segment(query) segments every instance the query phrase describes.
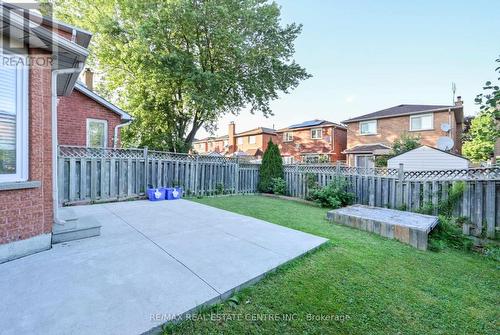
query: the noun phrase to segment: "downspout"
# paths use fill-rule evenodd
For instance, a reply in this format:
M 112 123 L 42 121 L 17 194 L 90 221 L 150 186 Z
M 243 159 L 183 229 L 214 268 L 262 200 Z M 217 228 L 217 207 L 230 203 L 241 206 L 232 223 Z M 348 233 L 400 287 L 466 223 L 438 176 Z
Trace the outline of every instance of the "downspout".
M 130 120 L 130 121 L 116 125 L 114 129 L 113 147 L 113 148 L 117 148 L 118 137 L 118 133 L 119 129 L 125 126 L 127 126 L 131 124 L 132 120 Z
M 59 207 L 58 182 L 57 178 L 58 174 L 58 143 L 57 120 L 57 81 L 58 75 L 64 74 L 68 74 L 79 73 L 83 70 L 84 63 L 80 62 L 77 68 L 54 70 L 52 71 L 51 92 L 51 115 L 52 137 L 52 176 L 53 209 L 54 223 L 63 224 L 59 219 L 58 211 Z

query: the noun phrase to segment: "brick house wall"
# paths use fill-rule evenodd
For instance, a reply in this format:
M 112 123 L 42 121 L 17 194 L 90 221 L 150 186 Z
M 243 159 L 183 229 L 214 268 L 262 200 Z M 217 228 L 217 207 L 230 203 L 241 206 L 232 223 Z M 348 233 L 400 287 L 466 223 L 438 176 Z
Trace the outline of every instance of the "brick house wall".
M 377 134 L 371 135 L 360 135 L 359 130 L 359 122 L 355 122 L 347 124 L 347 147 L 348 149 L 358 145 L 382 143 L 391 146 L 394 140 L 400 137 L 402 133 L 406 132 L 410 135 L 415 136 L 419 136 L 421 140 L 421 144 L 436 147 L 438 138 L 448 134 L 440 129 L 441 123 L 450 123 L 450 116 L 453 127 L 451 135 L 454 140 L 455 144 L 453 151 L 457 153 L 461 153 L 461 146 L 462 124 L 456 123 L 455 114 L 452 112 L 444 111 L 442 112 L 434 112 L 433 130 L 417 131 L 410 131 L 410 116 L 408 115 L 377 119 Z
M 29 49 L 29 57 L 45 58 L 47 65 L 32 65 L 29 70 L 29 91 L 28 95 L 29 103 L 29 119 L 28 123 L 29 129 L 29 176 L 28 181 L 39 181 L 41 185 L 35 188 L 0 191 L 0 244 L 8 243 L 26 239 L 51 232 L 53 221 L 52 176 L 51 113 L 51 69 L 49 61 L 50 56 L 35 49 Z
M 264 153 L 267 148 L 269 140 L 272 140 L 275 144 L 277 141 L 277 136 L 274 134 L 262 133 L 255 135 L 235 135 L 236 149 L 235 151 L 241 151 L 246 152 L 247 150 L 260 149 Z M 255 143 L 249 143 L 249 136 L 255 136 Z M 238 140 L 240 137 L 243 141 L 243 144 L 238 144 Z
M 87 134 L 87 119 L 107 120 L 107 146 L 111 148 L 113 147 L 114 128 L 121 123 L 121 119 L 119 115 L 98 103 L 75 89 L 69 96 L 63 97 L 59 97 L 58 107 L 58 140 L 59 144 L 63 145 L 86 146 Z M 120 131 L 117 138 L 120 139 Z
M 347 133 L 345 129 L 329 126 L 325 127 L 322 127 L 322 139 L 311 139 L 311 129 L 321 128 L 317 127 L 290 130 L 290 131 L 285 130 L 278 133 L 277 140 L 282 156 L 292 156 L 295 161 L 302 161 L 303 155 L 306 154 L 323 154 L 332 153 L 329 156 L 331 162 L 335 162 L 339 160 L 345 160 L 345 154 L 341 153 L 346 149 Z M 283 134 L 286 132 L 293 132 L 293 141 L 283 142 Z

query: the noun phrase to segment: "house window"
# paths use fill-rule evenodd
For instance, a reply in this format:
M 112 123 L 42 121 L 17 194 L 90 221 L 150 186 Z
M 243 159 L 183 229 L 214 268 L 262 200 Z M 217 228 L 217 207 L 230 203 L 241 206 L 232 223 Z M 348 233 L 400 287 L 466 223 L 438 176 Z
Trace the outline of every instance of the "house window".
M 106 120 L 87 119 L 87 147 L 100 148 L 107 148 L 107 138 L 108 126 Z
M 294 160 L 293 156 L 283 156 L 282 159 L 284 164 L 293 164 Z
M 360 127 L 359 125 L 361 135 L 365 135 L 376 134 L 377 132 L 377 121 L 375 120 L 371 120 L 373 121 L 366 121 L 360 122 Z
M 429 130 L 433 129 L 433 114 L 423 114 L 419 115 L 414 115 L 410 116 L 410 130 L 413 131 Z
M 359 168 L 374 168 L 374 157 L 371 155 L 356 155 L 355 158 L 355 166 Z
M 320 155 L 316 155 L 316 154 L 314 155 L 304 155 L 303 158 L 303 162 L 308 163 L 319 163 L 320 159 Z
M 321 139 L 322 137 L 322 129 L 320 128 L 314 128 L 316 129 L 311 129 L 311 139 Z
M 283 141 L 285 142 L 289 142 L 293 141 L 293 132 L 284 132 L 283 135 Z
M 239 137 L 237 141 L 238 146 L 239 145 L 243 145 L 243 137 Z
M 248 139 L 249 144 L 255 144 L 256 142 L 256 136 L 249 136 Z
M 25 181 L 28 179 L 28 72 L 26 67 L 21 64 L 26 64 L 26 60 L 21 56 L 8 55 L 9 58 L 14 57 L 20 57 L 19 62 L 14 62 L 0 65 L 0 182 Z
M 224 147 L 228 147 L 228 140 L 224 140 L 223 143 Z

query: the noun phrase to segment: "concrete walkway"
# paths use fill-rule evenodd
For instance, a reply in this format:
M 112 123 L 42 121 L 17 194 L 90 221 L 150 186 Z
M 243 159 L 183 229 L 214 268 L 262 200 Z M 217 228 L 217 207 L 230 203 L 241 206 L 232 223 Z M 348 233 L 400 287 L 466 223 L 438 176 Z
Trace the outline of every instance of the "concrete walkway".
M 50 250 L 0 265 L 0 334 L 139 334 L 157 326 L 202 304 L 215 302 L 219 299 L 228 297 L 234 289 L 257 280 L 268 271 L 324 243 L 325 239 L 255 219 L 184 200 L 158 202 L 138 201 L 74 207 L 78 215 L 94 215 L 102 224 L 102 236 L 55 245 Z

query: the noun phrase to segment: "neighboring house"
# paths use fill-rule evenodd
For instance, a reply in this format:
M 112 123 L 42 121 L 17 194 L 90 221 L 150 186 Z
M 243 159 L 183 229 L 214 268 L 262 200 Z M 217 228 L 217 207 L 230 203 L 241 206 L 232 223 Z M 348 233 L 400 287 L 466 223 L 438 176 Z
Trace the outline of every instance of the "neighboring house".
M 47 18 L 40 18 L 3 1 L 0 5 L 0 18 L 2 26 L 1 50 L 3 62 L 0 66 L 0 257 L 0 263 L 12 259 L 50 248 L 52 227 L 57 215 L 55 168 L 57 139 L 55 135 L 58 129 L 51 126 L 57 123 L 56 101 L 58 96 L 69 96 L 88 56 L 87 47 L 91 37 L 89 33 Z M 58 75 L 53 70 L 61 70 Z
M 206 154 L 214 152 L 222 154 L 226 156 L 234 156 L 251 158 L 256 159 L 260 159 L 267 148 L 269 140 L 276 142 L 276 130 L 269 128 L 261 127 L 253 129 L 240 133 L 236 133 L 235 122 L 230 122 L 228 129 L 228 135 L 217 137 L 211 137 L 194 141 L 193 146 L 194 151 L 201 154 Z
M 193 141 L 193 149 L 196 153 L 203 154 L 217 153 L 225 156 L 229 152 L 228 147 L 228 137 L 226 134 L 225 136 L 215 137 L 209 137 L 202 139 Z
M 132 120 L 131 116 L 119 108 L 92 91 L 92 73 L 88 68 L 85 72 L 86 85 L 80 82 L 77 82 L 73 91 L 69 96 L 59 98 L 58 107 L 58 136 L 59 144 L 66 145 L 94 147 L 105 148 L 120 147 L 120 129 L 124 126 L 128 125 Z
M 307 162 L 311 163 L 324 162 L 332 162 L 345 160 L 345 155 L 343 151 L 346 147 L 347 135 L 345 126 L 328 121 L 322 120 L 313 120 L 289 126 L 289 127 L 277 130 L 279 148 L 285 164 L 290 164 L 294 162 Z
M 343 121 L 347 126 L 347 148 L 344 152 L 347 156 L 349 166 L 368 167 L 373 167 L 375 157 L 389 153 L 393 142 L 404 133 L 414 136 L 418 136 L 422 145 L 436 147 L 439 137 L 448 136 L 455 142 L 451 152 L 461 154 L 461 141 L 464 116 L 463 111 L 462 101 L 459 96 L 454 106 L 438 105 L 400 105 Z M 443 131 L 448 128 L 448 131 Z
M 403 164 L 403 170 L 408 171 L 443 170 L 456 169 L 468 169 L 470 163 L 468 159 L 460 155 L 428 146 L 421 146 L 421 147 L 414 149 L 393 157 L 388 160 L 387 167 L 391 169 L 398 169 L 400 164 Z

